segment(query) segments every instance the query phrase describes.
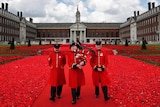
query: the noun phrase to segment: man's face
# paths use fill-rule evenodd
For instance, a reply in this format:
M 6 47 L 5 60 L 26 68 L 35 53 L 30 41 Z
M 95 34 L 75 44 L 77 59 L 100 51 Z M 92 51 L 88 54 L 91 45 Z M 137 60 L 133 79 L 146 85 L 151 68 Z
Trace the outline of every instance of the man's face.
M 73 45 L 71 48 L 72 53 L 73 52 L 77 52 L 77 46 Z
M 59 48 L 54 48 L 55 53 L 56 52 L 59 52 Z
M 96 45 L 96 50 L 100 50 L 102 47 L 102 45 Z

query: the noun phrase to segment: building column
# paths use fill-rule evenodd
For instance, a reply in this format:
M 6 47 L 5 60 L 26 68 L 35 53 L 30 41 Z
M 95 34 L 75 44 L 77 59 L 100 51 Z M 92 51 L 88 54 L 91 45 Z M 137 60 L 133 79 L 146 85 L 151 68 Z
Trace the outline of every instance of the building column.
M 79 37 L 81 43 L 83 41 L 83 37 L 82 30 L 80 30 L 80 39 Z
M 26 40 L 26 25 L 24 21 L 21 21 L 20 24 L 20 36 L 19 34 L 20 42 L 21 44 L 25 44 Z
M 86 31 L 85 29 L 83 35 L 84 43 L 88 42 L 86 40 Z
M 72 36 L 72 30 L 70 30 L 70 41 L 68 42 L 72 43 L 72 38 L 73 34 Z
M 76 41 L 76 30 L 74 30 L 74 34 L 73 39 L 75 43 Z

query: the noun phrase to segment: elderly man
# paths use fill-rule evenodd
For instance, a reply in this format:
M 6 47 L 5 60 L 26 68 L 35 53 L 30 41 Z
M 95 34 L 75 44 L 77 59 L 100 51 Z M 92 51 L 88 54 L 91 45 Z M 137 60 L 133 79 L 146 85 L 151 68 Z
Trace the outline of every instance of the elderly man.
M 68 54 L 68 58 L 69 72 L 69 87 L 71 87 L 72 99 L 72 104 L 76 104 L 76 99 L 79 99 L 80 97 L 81 86 L 85 85 L 85 81 L 84 74 L 82 67 L 85 65 L 86 61 L 85 54 L 84 54 L 82 49 L 80 45 L 81 44 L 78 44 L 74 42 L 70 45 L 71 52 Z
M 51 95 L 50 99 L 51 101 L 55 101 L 56 93 L 57 90 L 57 94 L 58 98 L 61 98 L 62 88 L 65 83 L 66 85 L 66 81 L 64 73 L 64 67 L 66 63 L 66 59 L 64 54 L 61 52 L 60 51 L 60 46 L 59 44 L 55 44 L 54 47 L 54 51 L 50 54 L 48 59 L 50 68 L 50 72 L 49 83 L 51 85 L 51 89 L 50 94 Z
M 92 76 L 93 83 L 95 87 L 95 94 L 97 99 L 99 96 L 99 84 L 101 84 L 102 89 L 104 96 L 104 100 L 106 101 L 110 99 L 108 95 L 108 88 L 107 86 L 109 85 L 110 81 L 108 73 L 108 68 L 107 70 L 108 63 L 107 54 L 103 49 L 102 51 L 102 46 L 101 41 L 97 40 L 99 41 L 96 41 L 96 46 L 95 44 L 96 51 L 95 49 L 95 54 L 92 54 L 91 56 L 90 63 L 93 69 Z

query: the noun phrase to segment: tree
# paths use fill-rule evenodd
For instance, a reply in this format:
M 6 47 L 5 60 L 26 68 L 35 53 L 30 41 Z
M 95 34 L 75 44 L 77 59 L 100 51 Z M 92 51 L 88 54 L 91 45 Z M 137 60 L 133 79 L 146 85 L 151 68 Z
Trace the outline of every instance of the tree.
M 30 39 L 28 42 L 28 47 L 32 46 L 31 45 Z
M 115 45 L 117 45 L 117 38 L 115 41 Z
M 142 45 L 141 49 L 147 49 L 146 45 L 147 43 L 147 42 L 143 37 L 142 39 Z
M 10 45 L 10 49 L 13 50 L 15 49 L 14 40 L 14 39 L 13 37 Z
M 42 45 L 42 40 L 40 38 L 39 43 L 39 45 Z
M 130 46 L 128 44 L 128 40 L 126 38 L 125 42 L 125 46 Z

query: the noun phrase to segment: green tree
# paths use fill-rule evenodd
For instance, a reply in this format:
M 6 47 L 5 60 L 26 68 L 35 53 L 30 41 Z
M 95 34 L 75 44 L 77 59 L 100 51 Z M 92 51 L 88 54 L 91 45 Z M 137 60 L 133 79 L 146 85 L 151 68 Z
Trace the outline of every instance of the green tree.
M 115 45 L 117 45 L 117 38 L 115 41 Z
M 126 38 L 125 42 L 125 46 L 130 46 L 128 44 L 128 40 Z
M 147 49 L 146 45 L 147 43 L 147 42 L 143 37 L 142 39 L 142 45 L 141 49 Z
M 28 41 L 28 47 L 32 46 L 31 45 L 31 43 L 29 39 Z
M 39 43 L 39 45 L 42 45 L 42 40 L 40 38 Z
M 13 37 L 10 45 L 10 49 L 13 50 L 15 49 L 14 40 L 14 39 Z

